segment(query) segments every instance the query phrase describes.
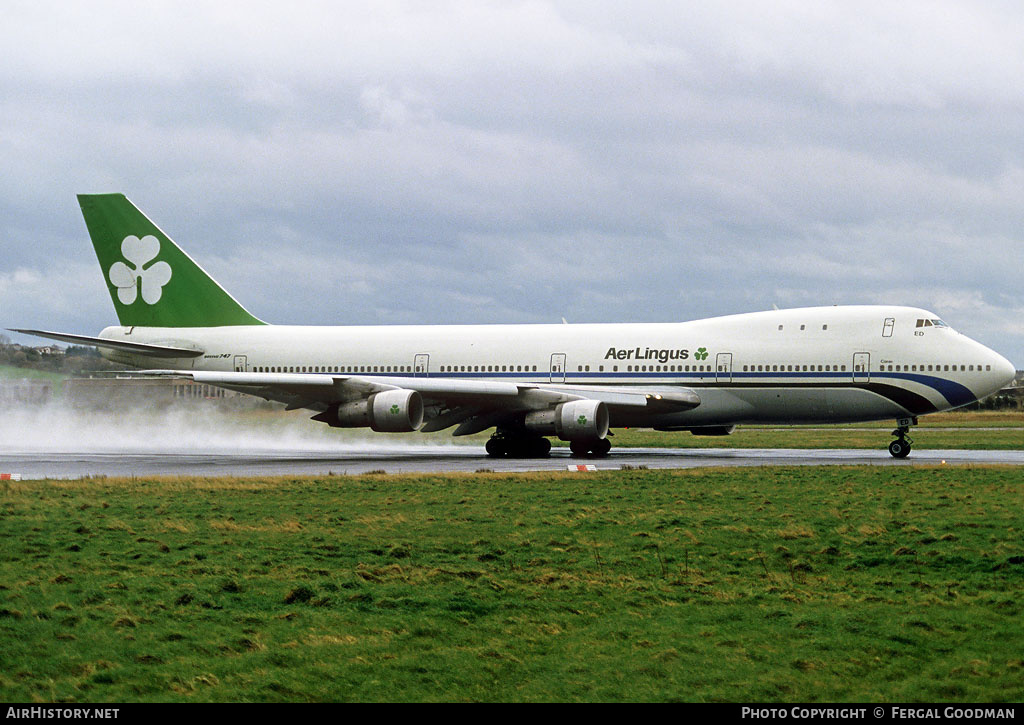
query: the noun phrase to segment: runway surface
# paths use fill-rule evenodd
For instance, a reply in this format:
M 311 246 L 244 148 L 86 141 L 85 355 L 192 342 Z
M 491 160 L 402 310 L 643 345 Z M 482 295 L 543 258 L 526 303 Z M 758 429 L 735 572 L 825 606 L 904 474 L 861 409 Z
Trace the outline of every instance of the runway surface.
M 369 472 L 406 473 L 418 472 L 435 473 L 490 471 L 503 472 L 542 471 L 563 471 L 581 464 L 590 464 L 601 470 L 643 466 L 653 469 L 689 468 L 719 466 L 830 465 L 880 465 L 884 466 L 988 464 L 1024 465 L 1024 451 L 938 450 L 914 450 L 906 460 L 894 460 L 885 450 L 807 449 L 707 449 L 647 448 L 617 449 L 605 458 L 573 458 L 566 449 L 555 448 L 548 459 L 490 459 L 479 446 L 388 446 L 374 445 L 362 450 L 351 446 L 342 450 L 259 448 L 236 452 L 214 449 L 109 450 L 104 452 L 0 451 L 0 474 L 18 474 L 23 479 L 72 479 L 90 476 L 252 476 L 357 474 Z

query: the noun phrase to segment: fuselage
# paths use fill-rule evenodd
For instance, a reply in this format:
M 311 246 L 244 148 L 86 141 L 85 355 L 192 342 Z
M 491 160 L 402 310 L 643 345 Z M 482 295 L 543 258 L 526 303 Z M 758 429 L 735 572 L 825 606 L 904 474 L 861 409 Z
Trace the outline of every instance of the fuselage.
M 755 423 L 828 423 L 912 417 L 966 405 L 996 392 L 1012 380 L 1015 368 L 1002 356 L 945 325 L 937 315 L 919 308 L 883 306 L 837 306 L 759 312 L 677 323 L 509 325 L 367 326 L 324 327 L 275 325 L 184 328 L 109 327 L 100 334 L 105 338 L 203 349 L 203 356 L 165 361 L 165 366 L 183 370 L 332 374 L 388 377 L 405 376 L 593 386 L 643 386 L 645 390 L 682 387 L 696 390 L 702 402 L 692 410 L 655 415 L 619 413 L 611 426 L 694 427 Z M 140 367 L 154 367 L 152 358 L 105 350 L 107 357 Z

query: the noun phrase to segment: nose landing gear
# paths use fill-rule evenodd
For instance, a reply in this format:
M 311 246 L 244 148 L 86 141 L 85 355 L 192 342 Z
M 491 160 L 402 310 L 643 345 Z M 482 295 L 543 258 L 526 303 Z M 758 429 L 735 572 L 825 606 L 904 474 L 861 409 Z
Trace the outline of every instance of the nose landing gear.
M 915 418 L 897 420 L 897 427 L 891 434 L 897 438 L 889 444 L 888 449 L 891 455 L 895 458 L 901 459 L 905 458 L 910 454 L 913 441 L 907 436 L 911 425 L 917 425 L 917 418 Z

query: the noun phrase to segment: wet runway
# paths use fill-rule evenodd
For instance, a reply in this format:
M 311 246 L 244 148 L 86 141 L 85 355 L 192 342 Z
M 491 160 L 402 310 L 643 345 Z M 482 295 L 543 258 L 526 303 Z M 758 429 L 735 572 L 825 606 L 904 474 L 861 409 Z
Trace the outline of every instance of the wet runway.
M 566 449 L 555 448 L 548 459 L 490 459 L 481 447 L 449 445 L 388 446 L 374 445 L 362 450 L 351 445 L 335 452 L 321 447 L 307 449 L 255 448 L 237 452 L 221 450 L 174 449 L 89 452 L 0 451 L 0 473 L 21 475 L 22 480 L 83 478 L 89 476 L 230 476 L 341 475 L 383 471 L 389 473 L 436 473 L 490 471 L 510 472 L 531 471 L 564 471 L 579 464 L 591 464 L 599 470 L 644 466 L 653 469 L 689 468 L 719 466 L 826 465 L 880 465 L 884 466 L 990 464 L 1024 465 L 1024 451 L 936 450 L 915 450 L 907 460 L 895 460 L 885 450 L 807 449 L 707 449 L 647 448 L 617 449 L 605 458 L 573 458 Z

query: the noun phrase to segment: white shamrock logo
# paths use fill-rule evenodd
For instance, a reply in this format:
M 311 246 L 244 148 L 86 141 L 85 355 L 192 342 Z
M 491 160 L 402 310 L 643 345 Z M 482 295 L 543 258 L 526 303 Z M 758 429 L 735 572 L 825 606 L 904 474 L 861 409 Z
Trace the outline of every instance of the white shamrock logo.
M 160 260 L 146 269 L 142 267 L 157 256 L 160 250 L 160 242 L 155 236 L 148 235 L 141 238 L 134 236 L 125 237 L 121 245 L 122 254 L 133 267 L 119 261 L 111 266 L 108 277 L 117 290 L 118 297 L 122 304 L 129 305 L 134 303 L 138 294 L 138 280 L 141 280 L 141 298 L 148 304 L 153 305 L 161 299 L 163 286 L 170 282 L 172 271 L 170 265 Z

